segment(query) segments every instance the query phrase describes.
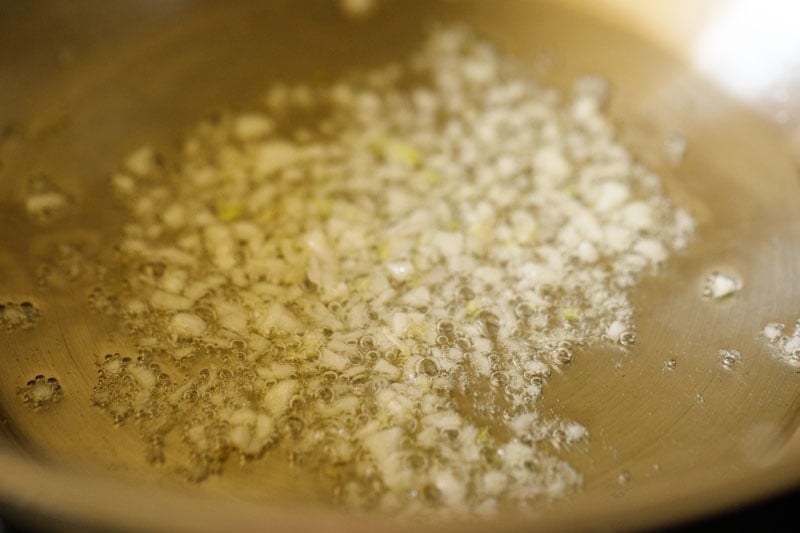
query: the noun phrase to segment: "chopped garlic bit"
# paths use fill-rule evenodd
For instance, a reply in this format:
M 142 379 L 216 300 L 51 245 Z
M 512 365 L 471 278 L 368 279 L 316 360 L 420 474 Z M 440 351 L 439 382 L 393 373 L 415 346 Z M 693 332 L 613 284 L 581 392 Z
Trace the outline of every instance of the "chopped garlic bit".
M 667 139 L 664 146 L 665 153 L 668 161 L 675 166 L 680 165 L 683 161 L 687 147 L 687 143 L 686 138 L 678 134 L 671 134 Z
M 273 121 L 265 115 L 252 113 L 242 115 L 238 117 L 235 123 L 234 128 L 235 135 L 242 141 L 251 141 L 265 136 L 272 132 L 274 125 Z
M 715 299 L 721 299 L 729 296 L 741 290 L 742 286 L 741 280 L 728 274 L 718 272 L 714 272 L 708 276 L 705 280 L 703 291 L 703 295 Z
M 202 336 L 206 330 L 206 323 L 202 318 L 190 313 L 177 313 L 172 318 L 170 323 L 173 333 L 179 338 L 194 338 Z
M 142 147 L 131 153 L 125 161 L 125 166 L 128 171 L 139 177 L 144 177 L 151 173 L 155 167 L 155 152 L 151 146 L 142 146 Z
M 763 335 L 771 342 L 777 341 L 783 333 L 785 326 L 779 323 L 770 323 L 765 326 L 763 331 Z
M 772 322 L 767 324 L 763 329 L 762 334 L 767 340 L 771 346 L 775 355 L 785 361 L 795 366 L 800 366 L 800 317 L 796 322 L 793 331 L 787 331 L 785 324 Z
M 63 214 L 64 210 L 72 204 L 72 198 L 49 179 L 43 176 L 38 176 L 28 180 L 27 187 L 26 196 L 24 200 L 24 207 L 29 217 L 39 223 L 45 223 L 49 222 Z

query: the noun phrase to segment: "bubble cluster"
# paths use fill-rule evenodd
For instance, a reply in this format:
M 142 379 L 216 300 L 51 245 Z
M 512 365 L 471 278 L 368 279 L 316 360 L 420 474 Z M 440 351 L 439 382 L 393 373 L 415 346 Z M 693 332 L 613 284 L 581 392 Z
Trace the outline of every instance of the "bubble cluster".
M 775 355 L 785 361 L 793 365 L 800 366 L 800 319 L 798 319 L 791 331 L 788 331 L 784 323 L 770 322 L 763 329 L 762 334 L 771 346 Z
M 80 247 L 71 243 L 63 242 L 55 245 L 47 256 L 47 260 L 42 262 L 36 270 L 36 278 L 40 288 L 61 288 L 79 280 L 87 274 L 88 267 L 86 255 Z
M 47 408 L 53 404 L 58 403 L 63 398 L 63 391 L 56 377 L 45 378 L 45 375 L 37 375 L 33 379 L 28 381 L 24 387 L 18 388 L 17 393 L 25 404 L 36 410 L 42 410 Z
M 91 290 L 88 296 L 88 306 L 94 311 L 105 314 L 112 315 L 116 314 L 118 310 L 118 303 L 114 294 L 103 287 L 96 287 Z
M 24 207 L 29 217 L 34 221 L 41 224 L 49 223 L 61 217 L 65 211 L 72 203 L 71 197 L 63 191 L 52 181 L 47 177 L 43 175 L 37 175 L 28 180 L 26 185 L 26 196 L 24 200 Z
M 4 304 L 0 304 L 0 330 L 12 331 L 15 330 L 28 330 L 34 328 L 40 317 L 40 311 L 30 302 L 25 301 L 18 304 L 11 302 Z

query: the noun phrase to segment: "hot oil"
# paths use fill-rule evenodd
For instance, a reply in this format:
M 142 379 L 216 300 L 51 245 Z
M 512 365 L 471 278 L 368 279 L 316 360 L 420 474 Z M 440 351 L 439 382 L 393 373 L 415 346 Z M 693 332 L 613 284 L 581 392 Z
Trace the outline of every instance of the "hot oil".
M 113 430 L 99 413 L 87 412 L 88 396 L 95 379 L 95 364 L 105 352 L 130 353 L 135 361 L 136 350 L 119 331 L 118 319 L 86 319 L 86 287 L 57 294 L 50 291 L 37 292 L 29 278 L 37 262 L 27 256 L 27 244 L 49 232 L 23 224 L 23 232 L 13 235 L 6 232 L 14 255 L 3 254 L 3 266 L 11 265 L 11 280 L 20 281 L 8 296 L 19 299 L 35 294 L 44 302 L 40 308 L 54 318 L 44 319 L 31 332 L 10 334 L 11 356 L 19 366 L 19 375 L 10 372 L 5 378 L 3 390 L 14 390 L 30 376 L 49 368 L 69 383 L 64 401 L 44 415 L 49 423 L 43 425 L 39 416 L 22 410 L 17 398 L 3 397 L 3 405 L 14 425 L 49 454 L 116 465 L 139 475 L 153 477 L 153 470 L 143 464 L 141 444 L 126 432 Z M 587 491 L 603 491 L 604 480 L 613 478 L 620 471 L 616 466 L 644 442 L 650 442 L 652 432 L 629 432 L 629 426 L 649 427 L 657 432 L 670 431 L 673 439 L 699 450 L 711 463 L 720 457 L 705 451 L 695 431 L 705 418 L 701 413 L 682 418 L 674 414 L 671 420 L 679 420 L 677 427 L 665 428 L 669 416 L 661 416 L 648 424 L 647 409 L 667 407 L 669 413 L 678 412 L 684 395 L 694 401 L 695 394 L 703 394 L 705 408 L 727 421 L 732 420 L 731 408 L 716 400 L 729 389 L 743 395 L 748 385 L 719 385 L 704 373 L 706 356 L 713 366 L 719 366 L 716 351 L 724 342 L 707 342 L 704 331 L 698 332 L 674 316 L 680 315 L 658 284 L 665 281 L 663 273 L 643 289 L 636 305 L 639 315 L 634 360 L 629 362 L 628 373 L 649 383 L 656 379 L 649 376 L 645 349 L 663 352 L 649 362 L 658 372 L 667 355 L 677 353 L 682 356 L 680 367 L 670 374 L 683 376 L 677 391 L 631 409 L 638 387 L 627 389 L 611 380 L 611 362 L 602 351 L 572 360 L 565 378 L 555 377 L 546 397 L 554 402 L 566 404 L 565 412 L 574 413 L 574 417 L 605 428 L 603 439 L 594 439 L 590 454 L 595 465 L 585 470 Z M 630 41 L 609 28 L 592 25 L 565 12 L 540 10 L 532 23 L 541 31 L 532 31 L 525 16 L 527 30 L 509 22 L 522 7 L 504 7 L 495 22 L 482 18 L 479 6 L 471 12 L 465 7 L 466 16 L 489 33 L 502 34 L 502 39 L 521 43 L 510 48 L 532 50 L 520 35 L 535 35 L 536 45 L 554 46 L 558 51 L 565 78 L 573 71 L 594 70 L 609 77 L 614 87 L 612 109 L 628 127 L 623 134 L 632 137 L 638 153 L 653 154 L 649 140 L 672 124 L 651 124 L 631 102 L 643 101 L 638 96 L 650 94 L 657 80 L 663 85 L 663 72 L 681 72 L 657 52 Z M 765 206 L 781 204 L 777 191 L 790 187 L 792 176 L 785 153 L 765 145 L 758 147 L 773 155 L 769 164 L 770 175 L 776 176 L 774 186 L 759 189 L 752 205 L 726 204 L 732 195 L 726 192 L 720 193 L 720 184 L 732 176 L 732 189 L 753 192 L 747 171 L 753 170 L 753 163 L 745 163 L 740 170 L 732 170 L 733 164 L 716 166 L 708 163 L 721 145 L 742 145 L 745 138 L 738 128 L 728 129 L 715 124 L 715 118 L 692 114 L 699 109 L 690 107 L 676 112 L 674 116 L 682 117 L 691 149 L 681 173 L 666 171 L 667 184 L 689 200 L 707 207 L 716 216 L 698 236 L 698 243 L 683 262 L 670 266 L 666 278 L 691 302 L 692 292 L 680 282 L 688 277 L 716 253 L 713 246 L 705 247 L 703 242 L 715 242 L 751 220 L 758 219 L 761 231 L 747 237 L 757 242 L 772 232 L 783 232 L 777 220 L 769 216 Z M 95 219 L 114 221 L 120 218 L 102 178 L 112 170 L 114 162 L 134 144 L 129 137 L 136 136 L 138 141 L 164 135 L 170 129 L 174 134 L 209 107 L 210 95 L 193 96 L 167 115 L 174 123 L 164 129 L 164 115 L 155 103 L 166 96 L 163 88 L 157 98 L 143 91 L 144 101 L 154 109 L 142 125 L 128 119 L 121 121 L 135 126 L 127 131 L 112 131 L 106 144 L 119 146 L 107 160 L 78 158 L 63 152 L 59 146 L 64 136 L 46 142 L 41 164 L 63 171 L 58 180 L 78 186 L 64 187 L 80 206 L 65 220 L 66 228 L 71 225 L 91 227 Z M 96 99 L 75 100 L 70 94 L 65 96 L 79 122 L 69 132 L 73 143 L 94 147 L 97 134 L 89 125 L 91 116 L 124 117 L 124 112 L 115 101 L 103 96 L 120 74 L 113 73 L 94 89 Z M 254 29 L 244 37 L 225 42 L 214 36 L 213 27 L 199 24 L 189 32 L 175 34 L 175 39 L 192 44 L 199 59 L 204 52 L 209 63 L 228 54 L 244 59 L 255 51 L 254 42 L 261 38 Z M 726 124 L 740 124 L 749 132 L 763 130 L 756 121 L 702 85 L 683 75 L 669 96 L 656 98 L 653 107 L 671 102 L 674 94 L 692 93 L 715 101 L 716 115 L 723 114 Z M 240 469 L 229 465 L 224 476 L 210 478 L 206 485 L 209 490 L 239 491 L 243 494 L 268 493 L 267 484 L 281 485 L 275 478 L 257 475 L 261 467 L 255 461 Z M 742 271 L 749 284 L 761 275 L 757 266 L 768 261 L 786 262 L 789 254 L 767 247 L 759 259 L 745 253 L 740 259 L 745 265 Z M 653 310 L 653 302 L 659 302 L 658 309 L 671 309 L 669 328 L 694 332 L 694 344 L 666 338 L 659 334 L 652 315 L 666 316 Z M 672 447 L 663 452 L 657 447 L 646 456 L 660 458 L 665 470 L 681 468 L 683 456 Z M 78 424 L 85 425 L 89 421 L 91 437 L 64 440 L 63 435 Z M 20 171 L 29 166 L 24 153 L 14 156 L 4 168 L 5 178 L 11 170 Z M 254 92 L 262 86 L 250 79 L 233 83 L 226 104 L 236 105 L 238 98 L 236 83 L 251 86 Z M 167 64 L 161 74 L 172 83 L 201 70 L 176 74 Z M 610 52 L 604 57 L 587 43 L 612 43 Z M 709 131 L 726 136 L 729 142 L 703 143 Z M 146 63 L 154 52 L 135 50 L 131 60 Z M 21 213 L 15 206 L 4 210 L 7 221 L 17 223 Z M 86 181 L 84 172 L 80 172 L 86 161 L 95 166 L 95 179 Z M 762 282 L 763 291 L 749 300 L 750 306 L 756 306 L 770 294 Z M 108 227 L 115 229 L 101 239 L 107 246 L 114 242 L 118 223 L 113 221 Z M 627 398 L 622 408 L 607 398 L 617 395 Z M 772 401 L 760 394 L 754 406 L 772 405 Z M 698 156 L 697 144 L 709 148 L 707 160 Z M 166 470 L 155 471 L 169 482 L 174 474 Z M 470 384 L 479 392 L 490 390 L 491 385 Z M 751 353 L 746 341 L 735 344 L 744 353 Z M 556 34 L 553 28 L 574 27 L 574 31 Z M 244 60 L 237 64 L 221 67 L 235 73 Z M 749 384 L 753 387 L 772 378 L 762 377 Z M 641 478 L 635 471 L 630 486 L 639 483 Z M 742 324 L 742 319 L 728 319 L 727 324 Z M 743 221 L 737 224 L 731 220 L 743 214 Z M 59 333 L 69 331 L 66 344 Z M 96 200 L 90 203 L 80 200 L 91 196 Z M 231 21 L 246 15 L 230 14 Z M 778 394 L 790 396 L 791 387 Z M 587 383 L 584 393 L 574 391 Z M 755 411 L 749 411 L 744 415 L 755 418 Z M 787 240 L 796 239 L 796 235 L 787 233 Z M 630 72 L 645 72 L 640 76 L 631 76 Z M 762 372 L 769 372 L 767 365 L 761 365 Z M 748 152 L 733 158 L 748 158 Z M 615 451 L 609 454 L 603 443 Z M 699 370 L 690 373 L 690 364 Z M 236 357 L 230 349 L 226 357 Z M 295 479 L 288 483 L 305 484 Z M 350 49 L 355 57 L 361 52 Z M 683 178 L 691 173 L 693 180 Z

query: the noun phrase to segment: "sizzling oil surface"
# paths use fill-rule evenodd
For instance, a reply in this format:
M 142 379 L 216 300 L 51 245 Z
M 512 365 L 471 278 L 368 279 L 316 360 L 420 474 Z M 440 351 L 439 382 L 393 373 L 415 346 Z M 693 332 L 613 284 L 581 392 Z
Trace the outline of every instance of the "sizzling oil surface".
M 701 82 L 659 52 L 612 29 L 560 10 L 517 3 L 468 3 L 443 9 L 423 1 L 412 6 L 391 4 L 368 25 L 347 26 L 334 10 L 318 5 L 302 10 L 245 3 L 223 10 L 205 6 L 190 12 L 123 5 L 119 12 L 94 15 L 129 27 L 101 47 L 94 44 L 106 35 L 84 36 L 67 13 L 55 14 L 73 25 L 55 23 L 47 43 L 28 64 L 17 57 L 2 57 L 18 82 L 1 90 L 19 105 L 4 108 L 0 119 L 8 125 L 0 143 L 0 172 L 2 301 L 31 301 L 42 314 L 34 330 L 3 333 L 3 371 L 0 375 L 0 401 L 6 428 L 30 453 L 73 464 L 95 465 L 168 486 L 184 483 L 142 462 L 143 448 L 130 430 L 111 428 L 103 414 L 88 407 L 99 356 L 124 350 L 127 340 L 117 320 L 89 310 L 88 301 L 96 280 L 92 259 L 108 253 L 123 220 L 105 179 L 120 158 L 143 141 L 169 144 L 190 124 L 211 110 L 250 104 L 270 79 L 327 79 L 346 66 L 375 64 L 412 49 L 421 37 L 421 22 L 434 17 L 466 19 L 522 61 L 534 61 L 543 50 L 554 52 L 555 67 L 544 74 L 549 81 L 563 85 L 580 73 L 598 72 L 614 84 L 610 113 L 619 120 L 624 141 L 663 177 L 670 192 L 691 209 L 700 223 L 694 244 L 661 275 L 648 281 L 634 293 L 639 339 L 630 355 L 611 349 L 580 355 L 565 378 L 554 378 L 546 397 L 562 414 L 582 421 L 595 430 L 590 453 L 580 467 L 586 478 L 584 493 L 565 504 L 572 512 L 603 515 L 666 501 L 679 502 L 677 514 L 705 507 L 691 498 L 701 489 L 735 485 L 798 453 L 784 445 L 798 427 L 798 375 L 782 361 L 774 359 L 759 333 L 768 321 L 792 322 L 800 286 L 797 256 L 800 238 L 794 202 L 800 192 L 796 171 L 777 134 L 764 123 Z M 275 475 L 274 465 L 263 463 L 240 468 L 233 463 L 225 477 L 212 478 L 201 490 L 255 500 L 307 492 L 290 473 Z M 44 226 L 28 221 L 20 207 L 28 178 L 41 173 L 51 176 L 74 201 L 57 220 Z M 64 242 L 79 244 L 87 272 L 58 288 L 40 289 L 37 271 Z M 64 400 L 46 411 L 32 413 L 16 395 L 16 389 L 37 374 L 58 377 Z M 735 272 L 746 285 L 734 298 L 721 302 L 702 300 L 702 280 L 715 269 Z M 669 165 L 662 144 L 675 131 L 687 137 L 688 151 L 680 168 Z M 719 349 L 737 349 L 742 359 L 732 372 L 720 365 Z M 664 360 L 675 359 L 675 370 L 664 372 Z M 23 43 L 23 27 L 9 38 Z

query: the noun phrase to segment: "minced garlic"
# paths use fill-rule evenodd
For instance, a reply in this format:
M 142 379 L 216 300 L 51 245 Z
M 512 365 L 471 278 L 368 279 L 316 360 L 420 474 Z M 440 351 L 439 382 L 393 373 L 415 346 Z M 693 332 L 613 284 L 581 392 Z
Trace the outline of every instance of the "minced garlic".
M 155 165 L 155 150 L 146 147 L 133 154 L 112 181 L 133 214 L 120 247 L 118 299 L 141 352 L 137 360 L 112 355 L 103 362 L 94 400 L 121 423 L 132 414 L 159 459 L 166 432 L 180 432 L 187 450 L 184 471 L 195 480 L 217 471 L 231 453 L 248 460 L 271 453 L 333 481 L 335 498 L 349 506 L 411 512 L 479 510 L 484 516 L 500 505 L 529 506 L 541 499 L 563 496 L 581 485 L 581 475 L 568 462 L 565 454 L 589 436 L 582 424 L 538 412 L 537 403 L 552 369 L 564 370 L 578 355 L 574 348 L 606 339 L 627 347 L 635 342 L 629 293 L 642 273 L 651 272 L 686 242 L 693 229 L 691 217 L 665 199 L 657 176 L 639 164 L 616 139 L 613 124 L 602 112 L 608 87 L 596 77 L 579 81 L 571 98 L 529 82 L 522 70 L 465 28 L 435 30 L 414 58 L 325 86 L 277 85 L 267 92 L 266 108 L 199 124 L 186 140 L 177 165 Z M 294 109 L 318 118 L 317 127 L 296 128 L 291 119 Z

